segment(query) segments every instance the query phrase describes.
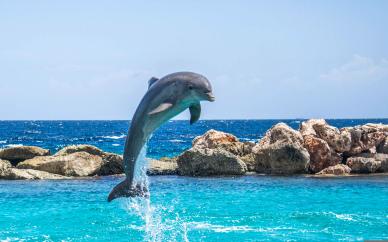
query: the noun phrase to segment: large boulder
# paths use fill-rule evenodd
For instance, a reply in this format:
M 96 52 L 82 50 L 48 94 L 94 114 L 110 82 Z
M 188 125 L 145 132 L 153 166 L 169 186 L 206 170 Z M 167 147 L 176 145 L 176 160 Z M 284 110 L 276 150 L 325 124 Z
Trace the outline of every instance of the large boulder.
M 159 160 L 157 160 L 153 159 L 149 161 L 149 166 L 147 170 L 147 175 L 176 175 L 177 173 L 177 159 L 175 158 L 167 159 L 169 158 L 163 158 Z
M 52 173 L 67 176 L 89 176 L 96 175 L 100 170 L 104 162 L 100 156 L 94 155 L 84 152 L 77 152 L 67 155 L 61 155 L 41 157 L 36 157 L 32 159 L 26 160 L 18 164 L 16 168 L 27 169 L 33 169 Z
M 83 145 L 73 145 L 67 146 L 58 151 L 55 155 L 56 156 L 67 155 L 78 152 L 85 152 L 93 155 L 102 156 L 106 153 L 105 152 L 95 146 L 82 144 Z
M 208 148 L 213 149 L 211 148 L 216 148 L 221 144 L 226 144 L 235 142 L 239 142 L 238 138 L 234 135 L 212 129 L 210 130 L 209 130 L 204 134 L 195 138 L 194 139 L 192 143 L 193 146 L 197 146 L 199 148 Z
M 119 155 L 113 153 L 109 153 L 105 152 L 101 157 L 103 161 L 103 163 L 100 169 L 97 173 L 97 175 L 102 175 L 100 176 L 109 175 L 120 174 L 124 172 L 123 157 Z
M 182 154 L 177 158 L 178 172 L 179 175 L 192 176 L 203 176 L 226 175 L 242 175 L 246 173 L 247 168 L 244 162 L 239 158 L 233 154 L 227 151 L 220 148 L 211 149 L 207 148 L 203 148 L 193 147 Z
M 351 135 L 351 146 L 349 151 L 344 152 L 346 156 L 351 156 L 359 154 L 365 152 L 369 151 L 370 149 L 374 150 L 379 147 L 382 142 L 384 142 L 387 136 L 387 132 L 388 126 L 379 124 L 367 124 L 365 125 L 361 125 L 353 127 L 342 128 L 341 131 L 345 132 L 349 132 Z
M 119 155 L 112 153 L 105 152 L 100 149 L 96 147 L 91 145 L 87 145 L 83 144 L 84 145 L 71 145 L 63 148 L 57 152 L 54 156 L 64 156 L 79 152 L 84 152 L 101 157 L 103 161 L 103 163 L 96 175 L 100 175 L 102 176 L 107 175 L 120 174 L 124 172 L 123 159 L 123 157 Z
M 277 174 L 296 174 L 305 173 L 307 169 L 307 165 L 309 161 L 309 155 L 307 151 L 302 147 L 298 145 L 294 144 L 290 144 L 278 142 L 277 143 L 262 147 L 254 148 L 254 153 L 256 164 L 256 172 L 260 173 Z
M 300 127 L 300 131 L 303 138 L 303 146 L 307 149 L 310 156 L 310 161 L 308 166 L 309 172 L 316 173 L 328 167 L 337 165 L 341 162 L 342 158 L 337 152 L 342 152 L 350 149 L 351 140 L 350 139 L 350 135 L 346 132 L 341 132 L 336 128 L 327 124 L 327 122 L 323 119 L 311 119 L 304 122 L 303 121 Z
M 358 156 L 360 157 L 351 157 L 347 159 L 346 164 L 348 166 L 351 168 L 352 173 L 374 173 L 379 170 L 381 169 L 382 162 L 381 160 L 377 160 L 373 157 L 369 158 L 365 157 Z
M 18 162 L 36 157 L 37 156 L 46 156 L 50 154 L 49 150 L 34 146 L 16 146 L 18 147 L 13 147 L 2 149 L 0 149 L 0 159 L 11 161 L 12 164 L 16 165 Z
M 61 176 L 62 175 L 53 174 L 48 172 L 30 169 L 24 169 L 10 168 L 2 172 L 0 172 L 0 179 L 13 180 L 27 180 L 46 179 L 69 179 L 69 177 Z
M 319 138 L 325 141 L 333 151 L 340 153 L 350 150 L 352 141 L 350 132 L 346 130 L 341 130 L 341 131 L 337 128 L 329 125 L 324 119 L 311 119 L 302 123 L 300 129 L 302 136 L 307 137 L 314 137 Z
M 282 122 L 272 127 L 253 149 L 252 151 L 254 159 L 256 163 L 256 171 L 261 173 L 280 174 L 288 174 L 305 173 L 310 157 L 308 151 L 303 146 L 303 139 L 300 133 L 294 130 Z
M 375 160 L 373 162 L 378 166 L 376 170 L 375 168 L 375 172 L 388 172 L 388 154 L 378 153 L 372 154 L 374 153 L 363 153 L 359 154 L 355 157 L 351 157 L 347 159 L 350 160 L 348 159 L 352 160 L 352 159 L 357 157 L 360 158 L 366 158 Z
M 220 148 L 240 157 L 251 153 L 252 149 L 255 144 L 251 142 L 240 142 L 237 137 L 231 134 L 211 129 L 201 136 L 196 137 L 192 142 L 192 146 L 201 149 L 207 148 L 211 149 Z
M 336 164 L 338 165 L 328 167 L 324 169 L 317 173 L 317 175 L 333 175 L 340 176 L 349 175 L 351 171 L 351 169 L 349 166 L 342 164 Z
M 309 136 L 304 136 L 304 147 L 307 149 L 310 156 L 310 161 L 308 165 L 309 170 L 314 173 L 318 172 L 328 167 L 336 165 L 340 163 L 343 158 L 332 149 L 330 147 L 327 142 L 322 139 L 316 137 L 312 135 L 307 135 Z

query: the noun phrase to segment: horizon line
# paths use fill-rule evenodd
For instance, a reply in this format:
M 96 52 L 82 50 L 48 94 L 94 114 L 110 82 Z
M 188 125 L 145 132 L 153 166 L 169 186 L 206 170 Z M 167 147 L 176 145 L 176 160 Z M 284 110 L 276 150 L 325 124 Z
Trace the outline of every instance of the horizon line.
M 248 120 L 255 121 L 276 120 L 304 120 L 315 119 L 336 120 L 365 120 L 369 119 L 382 120 L 388 119 L 388 117 L 376 118 L 377 117 L 369 118 L 326 118 L 319 117 L 315 118 L 238 118 L 216 119 L 202 119 L 197 122 L 204 121 L 250 121 Z M 0 122 L 9 121 L 131 121 L 131 119 L 0 119 Z M 189 121 L 189 119 L 172 119 L 168 121 Z

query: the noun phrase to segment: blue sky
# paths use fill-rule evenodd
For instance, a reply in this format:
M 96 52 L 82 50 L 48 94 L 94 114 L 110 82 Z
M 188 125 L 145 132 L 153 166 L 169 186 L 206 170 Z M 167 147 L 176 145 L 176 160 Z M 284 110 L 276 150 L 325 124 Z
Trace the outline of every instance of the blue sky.
M 147 88 L 147 81 L 151 76 L 161 77 L 169 73 L 179 71 L 194 71 L 205 75 L 212 83 L 217 100 L 213 103 L 203 103 L 203 119 L 244 118 L 268 119 L 275 118 L 353 118 L 388 117 L 388 1 L 185 1 L 17 1 L 0 1 L 0 119 L 130 119 Z M 177 118 L 188 118 L 187 112 Z

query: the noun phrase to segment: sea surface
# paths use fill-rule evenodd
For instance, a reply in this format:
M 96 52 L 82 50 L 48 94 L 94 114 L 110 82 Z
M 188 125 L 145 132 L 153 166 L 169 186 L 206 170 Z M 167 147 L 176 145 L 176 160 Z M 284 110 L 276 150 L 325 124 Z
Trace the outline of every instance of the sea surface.
M 116 200 L 110 203 L 106 203 L 107 193 L 123 178 L 114 176 L 97 178 L 59 181 L 8 181 L 0 180 L 0 241 L 351 241 L 369 239 L 388 239 L 388 176 L 371 176 L 340 178 L 317 178 L 301 176 L 255 176 L 231 177 L 195 178 L 171 176 L 157 176 L 148 178 L 151 199 L 130 198 Z M 34 145 L 50 149 L 53 153 L 62 147 L 72 144 L 92 144 L 104 150 L 121 154 L 129 121 L 0 121 L 0 148 L 22 145 Z M 294 128 L 298 128 L 302 120 L 218 120 L 216 121 L 201 121 L 191 127 L 187 121 L 171 121 L 154 133 L 147 147 L 147 157 L 157 158 L 176 155 L 191 146 L 192 139 L 212 128 L 232 133 L 242 140 L 258 141 L 272 125 L 282 121 Z M 370 119 L 366 120 L 327 120 L 330 124 L 339 127 L 352 126 L 371 122 L 388 124 L 388 119 Z

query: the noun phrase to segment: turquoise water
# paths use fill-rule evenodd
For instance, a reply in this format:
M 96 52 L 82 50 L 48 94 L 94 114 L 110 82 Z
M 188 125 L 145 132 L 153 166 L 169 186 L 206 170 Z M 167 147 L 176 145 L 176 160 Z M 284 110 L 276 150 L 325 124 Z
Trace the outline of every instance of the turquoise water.
M 317 240 L 334 241 L 343 240 L 350 241 L 366 239 L 388 239 L 388 177 L 380 177 L 324 178 L 250 176 L 234 178 L 190 178 L 170 176 L 150 178 L 151 199 L 122 199 L 107 204 L 106 197 L 111 187 L 122 178 L 116 177 L 107 177 L 99 179 L 63 181 L 0 181 L 0 238 L 4 240 L 58 241 L 62 240 L 71 241 L 203 241 L 271 241 L 306 241 Z
M 123 177 L 108 177 L 78 180 L 50 181 L 0 181 L 0 241 L 198 241 L 350 241 L 368 239 L 388 239 L 388 177 L 315 178 L 298 176 L 292 177 L 258 176 L 204 178 L 194 178 L 170 176 L 149 177 L 150 199 L 121 199 L 110 203 L 106 202 L 107 194 Z M 92 144 L 110 152 L 122 153 L 128 121 L 0 121 L 0 148 L 18 145 L 37 145 L 55 151 L 68 144 Z M 274 124 L 283 121 L 294 128 L 298 128 L 302 120 L 222 120 L 218 121 L 202 121 L 190 127 L 187 121 L 172 121 L 165 125 L 154 134 L 148 145 L 147 157 L 173 156 L 191 146 L 191 140 L 211 128 L 233 133 L 242 140 L 256 141 Z M 340 127 L 375 122 L 388 124 L 388 119 L 370 120 L 329 120 L 330 124 Z

